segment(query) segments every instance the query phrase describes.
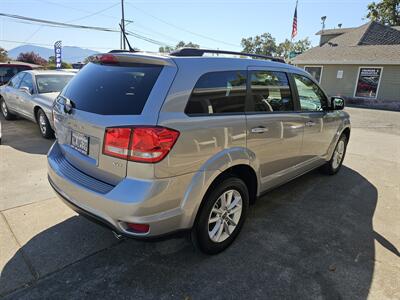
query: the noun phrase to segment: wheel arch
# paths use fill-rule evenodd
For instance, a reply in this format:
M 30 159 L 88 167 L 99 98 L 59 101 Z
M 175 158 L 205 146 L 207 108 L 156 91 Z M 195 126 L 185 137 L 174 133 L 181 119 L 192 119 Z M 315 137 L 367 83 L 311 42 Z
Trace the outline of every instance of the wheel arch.
M 346 135 L 347 141 L 349 141 L 350 137 L 351 130 L 350 127 L 346 127 L 342 130 L 341 135 L 343 134 Z
M 200 211 L 204 204 L 204 201 L 211 191 L 221 182 L 228 177 L 233 176 L 243 180 L 247 187 L 249 192 L 249 199 L 250 203 L 254 203 L 258 194 L 259 184 L 257 174 L 253 167 L 251 165 L 243 163 L 239 163 L 228 166 L 222 170 L 215 170 L 199 171 L 194 177 L 187 191 L 186 191 L 183 203 L 183 208 L 192 206 L 191 212 L 186 221 L 190 228 L 195 224 Z M 206 187 L 200 191 L 199 185 Z
M 34 114 L 34 118 L 36 122 L 37 124 L 38 122 L 38 111 L 40 110 L 44 111 L 43 110 L 39 105 L 35 105 L 34 108 L 34 112 L 33 110 Z

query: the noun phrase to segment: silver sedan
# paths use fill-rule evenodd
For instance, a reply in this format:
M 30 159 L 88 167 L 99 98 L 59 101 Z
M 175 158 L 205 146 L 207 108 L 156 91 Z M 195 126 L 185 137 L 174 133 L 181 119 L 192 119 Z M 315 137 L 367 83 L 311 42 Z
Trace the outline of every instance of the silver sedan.
M 34 122 L 38 124 L 42 136 L 46 138 L 52 138 L 54 135 L 52 117 L 52 110 L 53 102 L 60 92 L 72 78 L 74 74 L 70 72 L 41 70 L 22 71 L 11 79 L 8 84 L 0 87 L 0 105 L 3 116 L 7 120 L 11 120 L 17 115 Z

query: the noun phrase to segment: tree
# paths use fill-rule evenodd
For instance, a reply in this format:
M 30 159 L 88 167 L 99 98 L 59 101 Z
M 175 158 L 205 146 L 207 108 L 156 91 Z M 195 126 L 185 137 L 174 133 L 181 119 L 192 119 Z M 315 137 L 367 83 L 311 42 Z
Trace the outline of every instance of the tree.
M 191 48 L 199 48 L 201 47 L 197 44 L 191 42 L 185 43 L 184 41 L 180 41 L 175 47 L 165 46 L 159 48 L 159 52 L 162 53 L 169 53 L 180 48 L 188 47 Z
M 253 37 L 245 38 L 242 39 L 241 44 L 243 48 L 242 52 L 258 54 L 269 55 L 275 55 L 277 51 L 277 47 L 275 37 L 274 39 L 270 33 L 265 33 L 261 35 Z
M 294 43 L 292 48 L 294 52 L 298 53 L 302 53 L 310 49 L 311 45 L 311 41 L 310 41 L 307 36 L 305 39 L 299 40 Z
M 274 39 L 270 33 L 265 33 L 261 35 L 247 38 L 243 38 L 241 44 L 243 48 L 242 52 L 258 54 L 267 55 L 278 56 L 288 58 L 290 52 L 302 53 L 307 50 L 311 47 L 311 41 L 307 38 L 293 42 L 286 38 L 285 41 L 280 43 L 277 45 L 275 38 Z
M 293 51 L 293 44 L 289 39 L 285 39 L 285 41 L 281 43 L 277 46 L 277 55 L 281 57 L 288 58 L 291 51 Z
M 51 69 L 55 69 L 56 68 L 55 61 L 55 56 L 50 56 L 48 59 L 48 61 L 47 68 Z M 62 61 L 61 67 L 64 69 L 72 69 L 72 65 L 66 62 Z
M 18 61 L 35 64 L 44 66 L 48 63 L 47 62 L 44 58 L 40 57 L 37 53 L 31 52 L 26 52 L 24 53 L 20 53 L 17 58 L 17 62 Z
M 367 7 L 368 11 L 367 18 L 373 21 L 376 21 L 386 25 L 393 26 L 400 26 L 400 0 L 383 0 L 378 3 L 372 2 Z
M 4 48 L 0 47 L 0 62 L 5 62 L 9 60 L 7 51 Z
M 175 50 L 177 48 L 175 48 L 168 46 L 161 46 L 163 47 L 159 47 L 159 52 L 162 53 L 169 53 Z

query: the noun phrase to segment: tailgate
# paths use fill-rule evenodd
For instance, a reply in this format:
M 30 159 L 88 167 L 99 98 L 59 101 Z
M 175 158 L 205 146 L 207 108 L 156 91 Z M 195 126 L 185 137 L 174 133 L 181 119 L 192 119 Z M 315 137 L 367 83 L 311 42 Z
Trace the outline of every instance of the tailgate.
M 90 63 L 81 70 L 67 86 L 56 100 L 53 112 L 55 131 L 62 153 L 71 165 L 90 176 L 111 184 L 116 184 L 127 175 L 127 160 L 103 154 L 103 145 L 106 128 L 111 127 L 122 127 L 136 125 L 156 125 L 158 113 L 174 77 L 176 70 L 175 66 L 166 66 L 150 64 L 136 64 L 131 62 L 127 64 L 112 64 Z

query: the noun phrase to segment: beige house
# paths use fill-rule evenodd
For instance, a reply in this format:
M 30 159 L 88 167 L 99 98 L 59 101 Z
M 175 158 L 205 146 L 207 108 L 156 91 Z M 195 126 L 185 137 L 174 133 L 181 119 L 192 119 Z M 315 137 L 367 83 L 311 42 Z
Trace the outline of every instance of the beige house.
M 370 22 L 357 28 L 330 29 L 318 32 L 317 35 L 321 36 L 319 45 L 296 57 L 291 62 L 306 70 L 316 78 L 329 95 L 340 95 L 345 97 L 352 103 L 359 103 L 363 104 L 376 103 L 390 104 L 400 108 L 400 27 L 390 27 L 374 22 Z

